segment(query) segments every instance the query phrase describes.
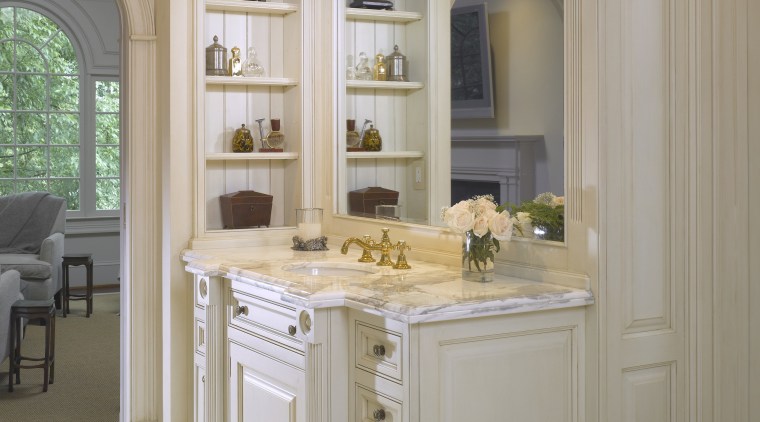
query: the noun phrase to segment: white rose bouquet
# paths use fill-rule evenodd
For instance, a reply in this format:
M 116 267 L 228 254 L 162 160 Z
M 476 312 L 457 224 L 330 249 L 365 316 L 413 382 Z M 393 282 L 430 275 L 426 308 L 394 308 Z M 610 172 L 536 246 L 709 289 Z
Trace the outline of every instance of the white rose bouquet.
M 497 205 L 491 195 L 485 195 L 462 201 L 450 207 L 442 208 L 442 219 L 454 232 L 463 234 L 469 238 L 463 246 L 463 266 L 467 265 L 471 272 L 473 264 L 477 271 L 485 271 L 488 267 L 488 259 L 493 264 L 494 254 L 500 250 L 500 241 L 507 241 L 511 240 L 513 229 L 513 222 L 508 211 Z

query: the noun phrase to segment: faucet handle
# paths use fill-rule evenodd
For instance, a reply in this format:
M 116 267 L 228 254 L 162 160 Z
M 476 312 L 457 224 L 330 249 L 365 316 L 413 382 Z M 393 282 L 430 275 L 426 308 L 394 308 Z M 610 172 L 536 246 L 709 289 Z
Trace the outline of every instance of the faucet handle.
M 399 253 L 396 264 L 392 267 L 395 269 L 410 269 L 411 267 L 407 262 L 405 255 L 405 250 L 411 250 L 411 247 L 407 245 L 406 241 L 400 240 L 395 246 L 394 244 L 394 249 L 398 249 Z
M 389 233 L 389 228 L 381 228 L 382 232 L 381 243 L 386 242 L 389 244 L 391 243 L 390 240 L 388 233 Z

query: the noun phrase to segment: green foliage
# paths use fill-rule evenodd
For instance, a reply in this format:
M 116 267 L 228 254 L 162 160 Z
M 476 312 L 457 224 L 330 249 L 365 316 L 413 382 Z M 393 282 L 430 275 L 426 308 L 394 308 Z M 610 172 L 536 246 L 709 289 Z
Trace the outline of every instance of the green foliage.
M 46 109 L 47 89 L 47 83 L 45 75 L 34 75 L 16 74 L 16 110 L 26 110 L 41 111 Z
M 79 128 L 79 115 L 71 113 L 51 113 L 49 116 L 50 142 L 51 145 L 77 145 L 80 143 Z
M 50 93 L 50 106 L 51 110 L 66 111 L 79 111 L 79 82 L 78 77 L 70 76 L 51 76 Z
M 524 212 L 529 214 L 532 221 L 531 225 L 535 228 L 541 230 L 545 233 L 539 237 L 545 240 L 560 241 L 564 241 L 564 205 L 556 205 L 539 200 L 523 201 L 519 206 L 514 204 L 508 203 L 502 205 L 511 212 L 510 214 L 515 215 L 519 212 Z
M 80 99 L 79 65 L 73 44 L 55 22 L 36 12 L 18 7 L 0 7 L 0 194 L 38 190 L 48 191 L 66 199 L 69 210 L 80 210 Z M 101 210 L 119 209 L 120 204 L 119 163 L 119 83 L 115 81 L 96 81 L 96 88 L 96 143 L 96 209 Z
M 470 271 L 485 271 L 488 267 L 488 259 L 493 263 L 495 258 L 495 253 L 500 252 L 500 244 L 498 240 L 492 237 L 490 232 L 480 237 L 476 236 L 472 230 L 465 234 L 465 241 L 463 244 L 463 252 L 462 257 L 463 265 L 466 263 Z M 469 249 L 466 241 L 469 240 Z
M 97 179 L 97 188 L 96 209 L 101 210 L 112 210 L 120 208 L 120 182 L 118 178 L 111 178 L 107 179 Z
M 96 81 L 96 112 L 119 112 L 119 83 L 115 81 Z
M 100 145 L 104 144 L 119 145 L 119 115 L 114 113 L 110 113 L 106 114 L 96 114 L 96 142 Z

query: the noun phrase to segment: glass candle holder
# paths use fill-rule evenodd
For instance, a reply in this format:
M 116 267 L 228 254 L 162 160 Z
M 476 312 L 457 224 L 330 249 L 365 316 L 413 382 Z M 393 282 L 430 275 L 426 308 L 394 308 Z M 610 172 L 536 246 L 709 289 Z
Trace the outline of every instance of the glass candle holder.
M 375 205 L 375 212 L 376 218 L 381 219 L 400 220 L 401 214 L 400 209 L 401 205 Z
M 318 238 L 322 236 L 322 226 L 323 208 L 298 208 L 296 211 L 296 215 L 298 236 L 302 238 L 304 241 Z

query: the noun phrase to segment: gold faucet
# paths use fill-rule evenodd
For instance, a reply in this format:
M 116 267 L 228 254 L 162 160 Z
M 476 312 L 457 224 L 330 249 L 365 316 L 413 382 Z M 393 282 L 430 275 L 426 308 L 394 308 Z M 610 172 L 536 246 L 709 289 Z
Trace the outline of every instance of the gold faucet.
M 362 256 L 357 260 L 360 262 L 374 262 L 375 260 L 372 256 L 371 251 L 379 250 L 381 253 L 380 261 L 375 265 L 382 266 L 393 266 L 394 264 L 390 258 L 390 251 L 396 247 L 391 243 L 388 235 L 389 229 L 384 227 L 382 230 L 383 234 L 380 243 L 376 243 L 369 235 L 364 235 L 364 240 L 354 237 L 348 238 L 344 243 L 341 249 L 341 254 L 347 254 L 349 246 L 353 243 L 355 243 L 360 246 L 363 250 Z

